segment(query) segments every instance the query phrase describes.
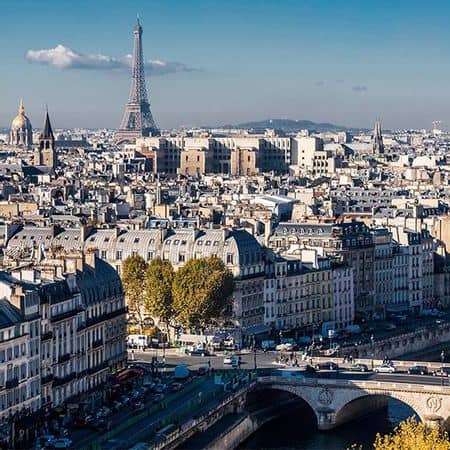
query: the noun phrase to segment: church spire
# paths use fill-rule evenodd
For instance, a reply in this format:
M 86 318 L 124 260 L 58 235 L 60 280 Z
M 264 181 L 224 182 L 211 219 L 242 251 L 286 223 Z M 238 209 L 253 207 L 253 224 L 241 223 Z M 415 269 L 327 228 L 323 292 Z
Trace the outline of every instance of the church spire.
M 41 139 L 49 139 L 54 140 L 54 137 L 50 120 L 48 112 L 48 108 L 46 111 L 44 126 L 41 136 Z
M 382 132 L 380 119 L 375 122 L 375 124 L 373 138 L 373 153 L 376 154 L 383 154 L 384 152 L 384 146 Z

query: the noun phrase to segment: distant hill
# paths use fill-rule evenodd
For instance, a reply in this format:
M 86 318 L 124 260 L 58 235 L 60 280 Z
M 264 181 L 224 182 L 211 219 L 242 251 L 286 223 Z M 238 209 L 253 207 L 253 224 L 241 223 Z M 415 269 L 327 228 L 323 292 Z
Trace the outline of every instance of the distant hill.
M 282 130 L 285 132 L 297 132 L 303 129 L 313 130 L 318 132 L 331 131 L 344 131 L 353 132 L 366 131 L 366 129 L 352 128 L 347 127 L 330 123 L 318 123 L 308 120 L 275 119 L 267 119 L 267 120 L 247 122 L 243 123 L 213 127 L 208 128 L 239 128 L 257 130 L 264 130 L 268 128 L 272 128 Z

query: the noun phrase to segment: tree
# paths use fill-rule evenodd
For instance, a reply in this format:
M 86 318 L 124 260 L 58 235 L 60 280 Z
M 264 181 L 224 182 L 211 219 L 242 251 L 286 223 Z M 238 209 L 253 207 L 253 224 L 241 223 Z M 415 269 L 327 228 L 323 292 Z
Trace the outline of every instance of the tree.
M 186 327 L 204 327 L 210 319 L 218 317 L 222 315 L 229 303 L 230 297 L 233 291 L 234 285 L 232 273 L 226 268 L 222 260 L 217 257 L 213 256 L 208 258 L 192 259 L 176 272 L 174 277 L 172 293 L 173 297 L 173 305 L 177 321 L 182 325 Z
M 135 315 L 142 333 L 143 325 L 144 302 L 145 294 L 144 290 L 145 286 L 145 273 L 147 265 L 144 259 L 140 256 L 134 255 L 125 259 L 122 266 L 122 282 L 130 315 Z
M 450 450 L 450 442 L 447 433 L 441 431 L 437 428 L 429 428 L 424 424 L 417 421 L 413 416 L 404 421 L 397 426 L 392 433 L 385 435 L 377 434 L 374 446 L 374 450 Z
M 149 264 L 146 271 L 146 286 L 145 309 L 151 316 L 156 317 L 165 324 L 167 333 L 169 333 L 169 326 L 174 314 L 173 308 L 172 287 L 174 273 L 172 265 L 167 261 L 162 261 L 161 258 L 154 258 Z

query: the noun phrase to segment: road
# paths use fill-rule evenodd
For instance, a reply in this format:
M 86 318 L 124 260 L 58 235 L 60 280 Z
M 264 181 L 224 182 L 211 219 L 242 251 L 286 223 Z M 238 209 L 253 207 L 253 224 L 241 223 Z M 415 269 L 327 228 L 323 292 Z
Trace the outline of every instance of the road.
M 354 372 L 347 370 L 352 364 L 339 364 L 340 368 L 339 372 L 323 371 L 319 372 L 320 377 L 326 378 L 330 377 L 342 379 L 355 380 L 385 381 L 399 383 L 415 383 L 429 385 L 442 385 L 449 386 L 449 379 L 427 375 L 410 375 L 406 373 L 407 368 L 397 369 L 397 373 L 391 374 L 368 372 L 366 373 Z M 207 366 L 209 361 L 213 369 L 228 369 L 232 370 L 232 366 L 223 364 L 224 355 L 220 353 L 215 356 L 189 356 L 177 353 L 172 349 L 166 353 L 166 370 L 170 371 L 177 365 L 186 364 L 193 372 L 202 366 Z M 256 358 L 257 369 L 269 368 L 274 369 L 288 367 L 284 365 L 273 363 L 280 354 L 277 352 L 257 352 Z M 241 369 L 254 369 L 254 360 L 255 358 L 253 353 L 241 353 Z M 151 350 L 144 352 L 139 352 L 135 351 L 135 357 L 136 361 L 151 361 L 152 356 L 155 356 L 155 352 Z M 300 365 L 305 365 L 307 362 L 299 362 Z M 398 372 L 403 369 L 406 372 Z M 313 360 L 313 365 L 317 362 Z
M 148 441 L 150 434 L 164 425 L 175 421 L 179 423 L 186 421 L 203 411 L 213 407 L 223 397 L 223 388 L 214 384 L 213 378 L 206 376 L 198 378 L 186 385 L 183 391 L 175 394 L 167 394 L 162 406 L 155 411 L 155 405 L 147 404 L 149 413 L 141 417 L 129 408 L 118 413 L 112 418 L 112 429 L 116 433 L 102 444 L 102 448 L 113 450 L 126 448 L 138 441 Z M 449 379 L 424 375 L 410 375 L 406 373 L 380 374 L 372 372 L 363 373 L 348 371 L 350 364 L 340 364 L 339 372 L 329 371 L 320 371 L 317 376 L 321 378 L 328 378 L 344 380 L 376 381 L 394 383 L 402 383 L 426 385 L 443 385 L 449 388 Z M 169 378 L 174 367 L 181 364 L 186 364 L 193 372 L 201 366 L 208 366 L 209 361 L 212 368 L 233 370 L 231 366 L 223 364 L 223 354 L 205 357 L 197 356 L 189 356 L 177 353 L 173 348 L 166 352 L 166 365 L 163 376 Z M 277 352 L 257 352 L 256 357 L 257 369 L 278 369 L 288 367 L 274 362 L 278 355 Z M 89 430 L 84 430 L 73 434 L 75 448 L 85 448 L 102 435 Z M 140 352 L 136 351 L 132 354 L 135 362 L 150 362 L 156 351 Z M 255 355 L 251 353 L 241 353 L 242 369 L 253 369 Z M 205 401 L 197 400 L 201 398 Z

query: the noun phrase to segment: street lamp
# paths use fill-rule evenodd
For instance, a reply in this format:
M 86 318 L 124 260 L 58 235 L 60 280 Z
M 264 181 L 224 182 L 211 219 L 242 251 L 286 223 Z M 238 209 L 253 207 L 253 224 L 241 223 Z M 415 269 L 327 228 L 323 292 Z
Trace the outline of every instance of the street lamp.
M 374 367 L 374 335 L 372 334 L 370 338 L 371 342 L 371 368 L 373 371 Z
M 443 349 L 441 352 L 441 384 L 443 387 L 444 383 L 444 366 L 443 368 L 445 357 L 445 353 Z
M 256 337 L 257 336 L 253 335 L 253 344 L 254 360 L 254 369 L 256 372 L 257 366 L 257 362 L 256 358 L 257 354 L 256 343 Z

